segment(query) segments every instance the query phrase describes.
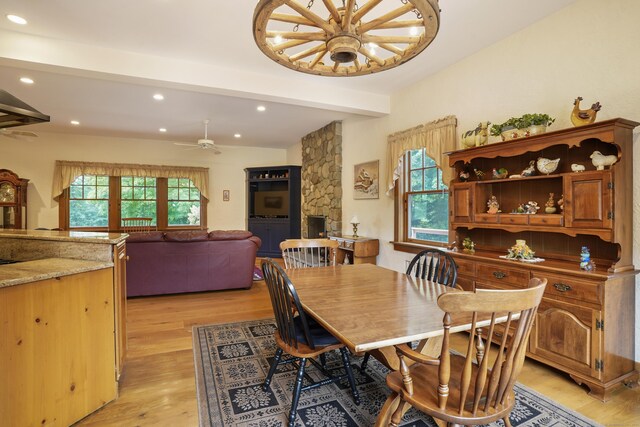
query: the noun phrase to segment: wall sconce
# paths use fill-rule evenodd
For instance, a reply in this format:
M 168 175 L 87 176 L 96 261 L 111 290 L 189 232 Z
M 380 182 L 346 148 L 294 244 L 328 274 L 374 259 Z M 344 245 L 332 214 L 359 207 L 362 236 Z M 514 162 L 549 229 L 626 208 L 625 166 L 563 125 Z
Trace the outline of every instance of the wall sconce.
M 354 215 L 351 220 L 350 223 L 352 224 L 353 228 L 353 237 L 357 238 L 358 237 L 357 232 L 357 230 L 359 222 L 357 215 Z

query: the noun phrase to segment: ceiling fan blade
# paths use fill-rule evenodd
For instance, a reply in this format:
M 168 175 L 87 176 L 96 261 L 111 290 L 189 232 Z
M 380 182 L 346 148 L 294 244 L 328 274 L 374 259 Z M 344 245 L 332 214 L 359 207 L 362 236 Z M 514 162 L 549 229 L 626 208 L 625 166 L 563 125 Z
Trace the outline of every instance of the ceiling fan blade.
M 196 144 L 184 143 L 175 142 L 172 144 L 179 146 L 185 146 L 196 147 L 200 147 Z
M 10 131 L 11 134 L 19 136 L 31 138 L 34 137 L 38 137 L 38 134 L 35 133 L 30 131 L 17 131 L 13 130 L 15 131 Z

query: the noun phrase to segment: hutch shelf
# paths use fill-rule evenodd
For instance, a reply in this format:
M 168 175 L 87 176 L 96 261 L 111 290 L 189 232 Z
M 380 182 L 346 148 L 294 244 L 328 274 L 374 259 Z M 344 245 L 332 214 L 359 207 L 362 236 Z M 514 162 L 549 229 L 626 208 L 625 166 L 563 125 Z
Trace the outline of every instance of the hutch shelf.
M 455 177 L 461 172 L 476 169 L 484 172 L 483 179 L 463 182 L 457 177 L 450 184 L 450 231 L 457 244 L 452 254 L 459 268 L 459 284 L 465 288 L 514 289 L 526 286 L 530 277 L 547 277 L 548 283 L 529 342 L 528 356 L 568 373 L 577 383 L 588 385 L 592 395 L 604 401 L 612 389 L 622 383 L 636 385 L 639 377 L 634 362 L 635 269 L 632 263 L 632 168 L 632 131 L 639 123 L 623 119 L 614 119 L 579 127 L 449 153 L 450 165 L 455 168 Z M 492 169 L 506 168 L 510 175 L 518 174 L 538 158 L 561 159 L 554 173 L 514 178 L 492 179 Z M 502 259 L 517 238 L 525 241 L 543 262 L 527 263 Z M 598 171 L 589 157 L 594 151 L 617 157 L 617 163 Z M 590 249 L 596 269 L 588 271 L 580 269 L 580 252 L 584 245 Z M 511 213 L 531 200 L 541 207 L 536 214 Z M 545 213 L 545 205 L 551 194 L 556 201 L 562 197 L 564 202 L 554 213 Z M 501 212 L 488 214 L 488 199 L 496 197 Z M 475 243 L 475 253 L 464 252 L 461 242 L 468 237 Z M 584 165 L 585 172 L 573 172 L 572 164 Z

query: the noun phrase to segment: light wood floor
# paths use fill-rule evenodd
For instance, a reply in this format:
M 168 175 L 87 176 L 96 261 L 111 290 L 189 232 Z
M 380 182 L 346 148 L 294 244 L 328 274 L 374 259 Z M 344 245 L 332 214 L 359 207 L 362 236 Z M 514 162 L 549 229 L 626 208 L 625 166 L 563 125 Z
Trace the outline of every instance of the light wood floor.
M 198 425 L 192 346 L 192 325 L 223 323 L 272 317 L 272 312 L 268 295 L 264 282 L 255 282 L 250 290 L 225 291 L 171 296 L 136 298 L 128 301 L 128 355 L 120 387 L 120 397 L 78 423 L 79 426 L 174 426 L 185 427 Z M 615 391 L 610 401 L 603 403 L 588 396 L 584 389 L 576 384 L 567 376 L 536 362 L 527 360 L 519 381 L 565 406 L 571 408 L 600 423 L 611 426 L 640 426 L 640 388 L 630 389 L 622 387 Z

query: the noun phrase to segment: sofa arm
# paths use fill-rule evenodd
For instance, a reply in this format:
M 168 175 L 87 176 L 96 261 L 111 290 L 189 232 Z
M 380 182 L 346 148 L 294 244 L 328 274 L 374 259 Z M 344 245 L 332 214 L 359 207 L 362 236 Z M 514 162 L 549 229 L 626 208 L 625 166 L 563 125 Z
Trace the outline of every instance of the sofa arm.
M 260 249 L 262 243 L 261 239 L 257 236 L 254 235 L 252 236 L 248 239 L 254 242 L 254 243 L 257 247 L 257 249 Z

